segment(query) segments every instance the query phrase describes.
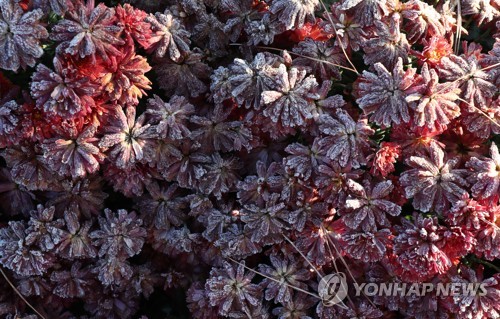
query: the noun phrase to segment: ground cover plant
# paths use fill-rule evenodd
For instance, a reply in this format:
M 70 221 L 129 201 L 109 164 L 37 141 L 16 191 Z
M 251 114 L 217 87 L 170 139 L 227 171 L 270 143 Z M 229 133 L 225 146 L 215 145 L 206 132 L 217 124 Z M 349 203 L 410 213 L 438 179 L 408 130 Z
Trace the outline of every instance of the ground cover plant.
M 467 319 L 500 318 L 500 3 L 496 0 L 366 0 L 141 0 L 119 1 L 75 0 L 0 0 L 0 279 L 0 318 L 281 318 L 448 318 Z M 317 289 L 325 275 L 343 272 L 349 286 L 360 283 L 481 284 L 483 294 L 471 295 L 439 295 L 435 291 L 419 295 L 356 295 L 353 288 L 341 303 L 330 305 Z

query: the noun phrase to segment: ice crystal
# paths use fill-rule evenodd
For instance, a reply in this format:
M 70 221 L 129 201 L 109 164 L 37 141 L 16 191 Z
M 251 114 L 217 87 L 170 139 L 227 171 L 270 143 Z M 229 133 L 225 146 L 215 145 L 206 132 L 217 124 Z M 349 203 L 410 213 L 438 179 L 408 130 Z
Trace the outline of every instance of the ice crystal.
M 172 96 L 168 102 L 164 102 L 159 96 L 155 95 L 153 98 L 148 100 L 148 107 L 146 111 L 149 125 L 151 123 L 161 138 L 180 139 L 187 137 L 190 133 L 189 129 L 187 127 L 187 121 L 194 112 L 195 110 L 193 105 L 189 103 L 187 99 L 181 96 Z
M 319 97 L 316 91 L 318 84 L 315 78 L 311 75 L 307 76 L 306 70 L 293 67 L 288 70 L 284 64 L 281 64 L 276 71 L 272 81 L 268 81 L 268 89 L 263 91 L 261 95 L 261 103 L 264 107 L 263 114 L 271 119 L 275 123 L 279 122 L 285 127 L 305 126 L 308 120 L 312 118 L 312 109 L 314 106 L 313 100 Z
M 87 0 L 86 4 L 83 0 L 76 4 L 75 10 L 68 11 L 64 19 L 58 22 L 52 29 L 50 39 L 61 43 L 56 47 L 59 52 L 77 56 L 81 58 L 88 56 L 94 57 L 97 52 L 105 61 L 109 61 L 109 55 L 113 56 L 121 54 L 116 47 L 118 45 L 123 45 L 124 41 L 118 38 L 118 34 L 122 31 L 121 27 L 114 24 L 116 19 L 115 10 L 107 7 L 102 2 L 95 7 L 95 0 Z
M 136 112 L 134 107 L 128 107 L 125 114 L 121 108 L 119 108 L 116 116 L 112 118 L 110 125 L 106 127 L 105 136 L 99 141 L 99 147 L 108 149 L 107 154 L 109 159 L 113 161 L 118 168 L 129 168 L 144 158 L 145 148 L 147 148 L 151 142 L 152 137 L 155 135 L 151 130 L 149 124 L 144 125 L 145 118 L 144 114 L 135 119 Z
M 374 130 L 369 127 L 366 119 L 360 119 L 356 123 L 347 112 L 339 108 L 335 113 L 334 117 L 324 114 L 319 117 L 320 125 L 319 129 L 325 136 L 319 143 L 327 149 L 327 156 L 338 163 L 342 167 L 350 167 L 357 168 L 366 163 L 366 156 L 367 152 L 370 148 L 368 137 L 374 133 Z
M 460 115 L 460 109 L 456 102 L 458 100 L 460 92 L 455 82 L 443 83 L 439 83 L 439 79 L 435 70 L 429 68 L 427 64 L 423 65 L 421 72 L 423 82 L 420 87 L 416 87 L 409 90 L 406 101 L 410 103 L 410 107 L 415 110 L 415 118 L 414 122 L 419 126 L 426 126 L 431 129 L 440 125 L 447 125 L 453 119 Z
M 39 9 L 32 10 L 28 12 L 24 11 L 17 1 L 11 0 L 0 0 L 0 68 L 17 72 L 19 68 L 25 69 L 29 66 L 32 67 L 36 64 L 36 60 L 42 56 L 44 52 L 40 42 L 49 36 L 48 32 L 39 20 L 43 17 L 43 12 Z
M 147 47 L 149 52 L 154 52 L 155 56 L 162 58 L 166 56 L 174 61 L 179 62 L 183 54 L 189 52 L 189 45 L 190 43 L 189 38 L 191 35 L 184 27 L 177 18 L 176 19 L 168 9 L 163 13 L 158 12 L 153 15 L 151 14 L 145 18 L 145 21 L 151 24 L 151 27 L 154 33 L 151 38 L 149 47 Z
M 105 157 L 97 146 L 99 139 L 95 137 L 97 128 L 91 125 L 78 132 L 72 129 L 68 129 L 63 136 L 45 140 L 42 146 L 44 153 L 44 160 L 52 170 L 63 176 L 70 176 L 74 178 L 83 177 L 88 174 L 92 174 L 99 170 L 99 163 L 103 161 Z
M 142 220 L 138 218 L 134 212 L 129 213 L 122 208 L 115 213 L 109 209 L 105 209 L 105 217 L 98 217 L 100 229 L 91 233 L 89 237 L 93 239 L 93 244 L 100 247 L 99 256 L 107 255 L 111 257 L 110 260 L 115 257 L 119 258 L 124 255 L 133 256 L 140 252 L 144 243 L 146 235 L 146 231 L 142 226 Z
M 467 162 L 466 167 L 470 168 L 472 171 L 469 181 L 473 184 L 472 189 L 472 194 L 479 199 L 490 199 L 493 201 L 499 197 L 500 189 L 500 155 L 498 147 L 495 143 L 492 143 L 490 150 L 490 155 L 491 159 L 485 157 L 483 158 L 473 157 Z
M 287 30 L 295 28 L 299 28 L 303 26 L 305 22 L 313 20 L 314 12 L 317 7 L 319 7 L 319 0 L 273 0 L 268 10 L 276 16 L 280 24 Z
M 386 199 L 392 191 L 394 187 L 390 180 L 374 184 L 368 180 L 364 180 L 362 185 L 352 180 L 347 180 L 347 186 L 351 194 L 347 197 L 345 205 L 345 211 L 343 219 L 344 223 L 350 228 L 354 230 L 360 227 L 366 232 L 371 231 L 373 232 L 381 226 L 389 227 L 390 223 L 386 215 L 395 216 L 401 214 L 401 207 L 394 203 Z
M 388 127 L 393 123 L 398 124 L 410 121 L 410 114 L 407 101 L 405 100 L 408 90 L 419 80 L 416 77 L 416 69 L 410 68 L 405 71 L 403 68 L 403 60 L 399 58 L 395 66 L 391 73 L 381 62 L 374 65 L 375 73 L 364 71 L 356 87 L 356 94 L 359 98 L 356 101 L 365 114 L 372 114 L 370 120 L 384 127 Z
M 432 211 L 433 210 L 439 213 L 443 212 L 450 204 L 459 200 L 466 192 L 465 188 L 468 184 L 465 178 L 467 173 L 466 170 L 454 168 L 458 165 L 458 158 L 447 159 L 442 149 L 435 144 L 431 144 L 429 150 L 430 155 L 412 156 L 406 160 L 406 164 L 412 168 L 402 173 L 400 181 L 405 190 L 406 197 L 409 198 L 413 197 L 413 207 L 424 212 Z

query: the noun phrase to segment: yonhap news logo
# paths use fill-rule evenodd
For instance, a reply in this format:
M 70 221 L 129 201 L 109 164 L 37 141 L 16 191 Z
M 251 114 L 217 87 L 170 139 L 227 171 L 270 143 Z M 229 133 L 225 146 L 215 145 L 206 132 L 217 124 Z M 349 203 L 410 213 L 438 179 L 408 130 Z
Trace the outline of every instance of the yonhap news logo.
M 318 294 L 321 298 L 323 302 L 324 306 L 330 307 L 335 305 L 341 303 L 348 293 L 348 289 L 346 277 L 344 273 L 339 272 L 325 276 L 321 279 L 318 288 Z
M 386 296 L 384 297 L 398 296 L 402 297 L 409 296 L 415 296 L 420 297 L 433 292 L 437 296 L 453 296 L 468 297 L 483 296 L 487 294 L 485 283 L 465 283 L 461 282 L 439 283 L 407 283 L 401 282 L 379 283 L 359 283 L 355 282 L 351 284 L 354 289 L 353 295 L 357 297 L 363 295 L 368 297 L 375 296 Z M 349 288 L 346 277 L 344 273 L 338 273 L 330 274 L 323 277 L 319 283 L 318 288 L 318 295 L 322 300 L 324 306 L 330 307 L 336 305 L 343 306 L 343 301 L 347 296 L 349 292 Z

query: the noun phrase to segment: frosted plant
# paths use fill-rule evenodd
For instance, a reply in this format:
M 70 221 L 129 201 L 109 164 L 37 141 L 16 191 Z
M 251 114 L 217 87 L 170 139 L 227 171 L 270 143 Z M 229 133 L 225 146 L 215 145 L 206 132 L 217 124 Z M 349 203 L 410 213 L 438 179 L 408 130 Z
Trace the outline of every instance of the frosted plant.
M 153 15 L 151 14 L 145 18 L 145 21 L 151 24 L 151 27 L 154 32 L 150 41 L 151 43 L 147 48 L 149 52 L 154 52 L 155 56 L 160 57 L 164 57 L 166 56 L 176 62 L 180 61 L 183 54 L 189 51 L 189 45 L 190 43 L 189 38 L 191 34 L 187 31 L 177 18 L 176 19 L 168 9 L 163 13 L 158 12 Z
M 251 149 L 250 141 L 252 140 L 252 132 L 245 126 L 243 121 L 230 121 L 231 109 L 224 109 L 221 105 L 217 105 L 207 115 L 203 117 L 196 115 L 192 116 L 190 121 L 198 126 L 198 128 L 194 129 L 190 136 L 194 140 L 201 144 L 203 150 L 210 151 L 221 151 L 225 152 L 232 151 L 239 151 L 244 148 Z
M 398 234 L 395 239 L 394 244 L 394 252 L 397 257 L 397 262 L 414 277 L 423 280 L 431 278 L 435 275 L 445 273 L 452 265 L 451 260 L 443 250 L 444 243 L 445 227 L 439 225 L 436 217 L 425 217 L 415 212 L 411 221 L 401 218 L 402 226 L 394 226 Z
M 59 21 L 52 29 L 50 39 L 60 43 L 57 48 L 58 52 L 78 56 L 81 58 L 91 55 L 94 60 L 96 52 L 106 61 L 110 60 L 108 55 L 121 55 L 120 51 L 115 47 L 126 43 L 117 36 L 123 29 L 113 23 L 116 21 L 115 10 L 107 7 L 102 2 L 95 7 L 95 0 L 88 0 L 85 4 L 85 0 L 81 0 L 76 4 L 75 9 L 68 12 L 63 20 Z
M 130 105 L 135 105 L 139 104 L 139 99 L 146 95 L 145 91 L 151 89 L 151 81 L 144 75 L 152 69 L 146 59 L 140 55 L 136 55 L 134 46 L 130 45 L 124 49 L 124 52 L 119 56 L 110 56 L 110 62 L 106 66 L 105 74 L 101 79 L 100 83 L 105 95 L 109 98 L 110 102 L 116 102 L 123 106 Z
M 44 51 L 41 46 L 41 40 L 48 38 L 49 34 L 43 25 L 39 20 L 44 16 L 42 10 L 37 9 L 27 12 L 23 10 L 17 1 L 13 0 L 0 0 L 0 68 L 17 72 L 19 68 L 26 69 L 27 66 L 33 67 L 37 59 L 41 57 Z
M 315 78 L 311 75 L 307 76 L 306 70 L 293 67 L 288 70 L 284 64 L 281 64 L 272 78 L 267 80 L 267 85 L 268 89 L 263 91 L 261 95 L 261 103 L 264 107 L 263 114 L 271 119 L 275 123 L 279 122 L 285 127 L 305 126 L 308 120 L 313 117 L 312 112 L 314 105 L 313 100 L 320 98 L 317 92 L 318 84 Z
M 325 161 L 325 151 L 319 144 L 320 139 L 315 139 L 312 145 L 308 146 L 297 143 L 293 143 L 287 146 L 284 150 L 290 155 L 285 158 L 283 162 L 287 169 L 294 172 L 295 176 L 299 177 L 304 180 L 308 180 L 312 176 L 313 172 L 317 174 L 319 165 Z
M 261 95 L 263 91 L 267 90 L 267 86 L 264 80 L 268 76 L 266 72 L 267 68 L 274 65 L 279 58 L 278 56 L 264 53 L 257 53 L 251 63 L 249 63 L 244 60 L 237 58 L 234 61 L 229 67 L 229 72 L 230 74 L 229 81 L 232 87 L 231 95 L 235 98 L 239 106 L 244 106 L 247 108 L 261 109 Z
M 287 30 L 302 27 L 306 21 L 314 20 L 314 12 L 317 7 L 319 7 L 319 0 L 273 0 L 270 5 L 269 10 L 272 13 L 278 18 L 279 24 L 283 26 Z
M 98 215 L 104 207 L 104 201 L 109 195 L 102 190 L 102 179 L 99 177 L 88 177 L 86 178 L 73 180 L 72 177 L 68 180 L 61 181 L 60 189 L 56 190 L 46 195 L 48 200 L 47 205 L 51 206 L 55 206 L 57 215 L 62 217 L 67 210 L 74 213 L 78 216 L 84 216 L 88 218 Z
M 273 194 L 265 204 L 266 205 L 258 206 L 253 204 L 245 205 L 241 212 L 241 219 L 245 224 L 245 229 L 251 231 L 251 240 L 256 243 L 261 244 L 270 244 L 280 242 L 283 240 L 282 236 L 283 230 L 288 229 L 290 225 L 285 221 L 287 213 L 289 214 L 284 203 L 279 201 L 279 195 Z
M 51 259 L 50 255 L 42 253 L 36 246 L 29 246 L 25 240 L 27 234 L 25 226 L 22 221 L 10 221 L 7 227 L 0 228 L 0 241 L 3 245 L 0 245 L 0 263 L 5 267 L 12 270 L 19 275 L 24 276 L 37 275 L 41 275 L 47 271 L 53 264 L 53 260 Z
M 16 129 L 20 121 L 17 113 L 21 107 L 13 100 L 4 102 L 0 100 L 0 147 L 3 148 L 14 143 L 15 139 L 13 136 L 17 133 Z
M 319 128 L 325 137 L 319 142 L 321 146 L 325 147 L 329 158 L 335 161 L 342 167 L 350 167 L 357 168 L 366 163 L 366 155 L 371 149 L 369 138 L 375 131 L 369 127 L 366 119 L 361 119 L 355 122 L 349 114 L 342 109 L 337 109 L 334 117 L 324 114 L 319 117 Z
M 346 60 L 341 49 L 327 41 L 315 41 L 310 38 L 306 38 L 305 40 L 300 42 L 293 50 L 293 52 L 300 54 L 297 58 L 293 60 L 293 66 L 299 66 L 310 67 L 314 75 L 319 79 L 324 81 L 329 80 L 332 78 L 339 79 L 341 78 L 339 66 L 345 65 Z
M 457 202 L 467 191 L 464 189 L 468 184 L 465 178 L 467 174 L 467 170 L 454 168 L 459 164 L 458 158 L 446 159 L 445 154 L 441 148 L 434 142 L 429 149 L 430 156 L 423 155 L 415 156 L 411 156 L 405 163 L 412 168 L 401 174 L 400 182 L 405 189 L 406 198 L 413 198 L 413 207 L 424 212 L 435 211 L 439 213 L 443 212 L 453 203 Z
M 237 41 L 246 25 L 252 21 L 254 17 L 259 17 L 259 13 L 252 7 L 253 1 L 251 0 L 221 0 L 220 7 L 223 11 L 226 11 L 230 14 L 224 26 L 224 31 L 229 37 L 232 42 L 236 42 Z
M 473 184 L 472 189 L 472 194 L 479 199 L 490 199 L 494 202 L 500 195 L 500 156 L 498 146 L 493 142 L 490 149 L 490 158 L 483 157 L 483 158 L 472 157 L 465 165 L 472 170 L 472 175 L 467 179 Z
M 115 213 L 109 209 L 105 209 L 104 217 L 100 216 L 98 217 L 100 229 L 93 232 L 90 235 L 94 245 L 100 247 L 99 252 L 99 256 L 106 255 L 119 258 L 126 256 L 132 257 L 140 252 L 144 243 L 146 235 L 146 229 L 142 227 L 142 220 L 138 218 L 134 212 L 128 213 L 125 209 L 120 209 Z
M 349 256 L 367 263 L 380 261 L 385 255 L 387 251 L 387 247 L 391 245 L 392 241 L 392 235 L 390 229 L 372 230 L 360 230 L 352 229 L 342 235 L 342 240 L 345 244 L 344 249 Z
M 279 24 L 272 20 L 272 16 L 269 14 L 265 14 L 262 19 L 250 21 L 245 29 L 249 36 L 248 45 L 257 45 L 262 44 L 266 45 L 271 44 L 274 40 L 275 36 L 280 33 L 281 29 Z
M 360 227 L 366 232 L 375 232 L 381 226 L 390 227 L 390 223 L 386 215 L 397 216 L 401 213 L 401 207 L 387 199 L 387 198 L 394 188 L 393 184 L 390 180 L 381 182 L 376 184 L 368 180 L 364 180 L 362 185 L 352 180 L 348 180 L 347 184 L 350 194 L 346 200 L 344 209 L 342 209 L 343 220 L 347 227 L 356 230 Z
M 161 64 L 157 65 L 155 69 L 157 73 L 157 78 L 159 85 L 165 92 L 168 96 L 175 95 L 179 95 L 189 97 L 198 97 L 207 91 L 208 87 L 205 82 L 209 79 L 213 69 L 203 62 L 204 58 L 204 54 L 200 50 L 195 48 L 195 50 L 188 52 L 177 62 L 167 60 L 163 60 Z
M 292 287 L 296 287 L 305 290 L 308 288 L 304 282 L 311 278 L 311 273 L 305 269 L 298 269 L 297 265 L 299 265 L 293 256 L 283 257 L 272 255 L 269 257 L 272 266 L 265 264 L 259 264 L 259 272 L 274 280 L 266 278 L 262 283 L 265 288 L 265 299 L 282 303 L 291 301 L 294 290 Z
M 213 14 L 199 14 L 197 23 L 194 27 L 192 38 L 195 44 L 207 51 L 209 51 L 211 55 L 218 57 L 227 55 L 226 47 L 229 40 L 227 36 L 224 32 L 224 24 Z
M 407 37 L 410 43 L 414 43 L 418 41 L 422 38 L 429 38 L 433 36 L 444 36 L 446 32 L 445 27 L 442 22 L 441 15 L 434 7 L 420 0 L 412 0 L 405 3 L 403 6 L 402 16 L 405 20 L 404 28 L 408 31 Z
M 500 17 L 500 10 L 497 2 L 493 0 L 467 0 L 461 1 L 462 9 L 462 15 L 475 15 L 475 21 L 478 25 L 482 25 L 492 21 Z
M 67 130 L 63 136 L 45 140 L 42 146 L 44 153 L 44 162 L 54 171 L 63 176 L 70 176 L 74 178 L 83 177 L 88 174 L 92 174 L 98 171 L 101 163 L 105 157 L 97 145 L 99 140 L 96 136 L 95 138 L 97 127 L 90 125 L 79 132 L 71 128 Z
M 147 225 L 154 225 L 155 228 L 168 229 L 172 225 L 179 227 L 183 223 L 185 218 L 184 209 L 187 204 L 183 198 L 178 196 L 179 191 L 178 184 L 165 185 L 154 182 L 147 185 L 148 193 L 137 199 L 137 207 Z
M 375 73 L 364 71 L 359 79 L 355 89 L 355 93 L 358 97 L 356 101 L 365 114 L 372 114 L 369 119 L 383 127 L 389 127 L 392 123 L 397 124 L 410 121 L 410 114 L 407 101 L 405 99 L 407 95 L 407 91 L 418 81 L 415 68 L 409 68 L 405 71 L 403 68 L 403 62 L 400 57 L 391 73 L 381 62 L 374 65 Z
M 425 63 L 421 70 L 422 80 L 422 85 L 409 89 L 406 101 L 410 103 L 410 107 L 415 110 L 415 118 L 414 122 L 419 126 L 426 126 L 430 129 L 443 125 L 447 125 L 453 119 L 460 115 L 460 109 L 456 101 L 458 100 L 460 92 L 455 82 L 447 83 L 439 83 L 439 79 L 435 70 L 430 68 Z
M 60 297 L 65 298 L 73 298 L 77 297 L 82 298 L 91 292 L 91 286 L 93 282 L 89 280 L 91 276 L 90 275 L 90 268 L 83 268 L 81 262 L 76 262 L 72 264 L 70 271 L 65 270 L 53 272 L 50 277 L 51 281 L 56 284 L 54 290 L 54 294 Z
M 213 268 L 210 273 L 210 277 L 207 281 L 205 286 L 210 302 L 211 306 L 218 306 L 220 315 L 227 315 L 230 310 L 239 309 L 248 309 L 250 305 L 256 305 L 260 302 L 261 296 L 261 290 L 259 286 L 251 282 L 255 274 L 251 273 L 245 274 L 245 269 L 243 263 L 237 266 L 233 266 L 227 262 L 223 262 L 222 268 Z
M 64 217 L 66 227 L 63 231 L 60 242 L 56 249 L 56 253 L 60 255 L 63 258 L 71 260 L 82 258 L 95 258 L 97 255 L 96 249 L 92 244 L 89 235 L 89 231 L 92 225 L 92 220 L 85 220 L 82 225 L 79 221 L 79 218 L 77 214 L 71 211 L 66 211 Z
M 135 116 L 136 112 L 135 108 L 128 107 L 125 114 L 120 107 L 115 117 L 111 119 L 110 125 L 106 127 L 105 134 L 99 143 L 99 147 L 107 149 L 108 158 L 114 162 L 120 168 L 127 168 L 144 159 L 145 148 L 148 148 L 155 133 L 151 132 L 149 124 L 144 125 L 145 118 L 143 114 L 136 120 Z
M 339 9 L 344 10 L 354 10 L 354 16 L 356 21 L 363 26 L 369 26 L 373 25 L 374 21 L 379 21 L 384 16 L 388 14 L 387 0 L 368 0 L 364 1 L 356 0 L 346 0 L 340 5 Z
M 187 126 L 187 121 L 192 114 L 194 113 L 195 109 L 193 105 L 189 103 L 185 97 L 175 95 L 170 98 L 169 102 L 165 102 L 158 96 L 154 94 L 154 98 L 148 100 L 148 107 L 146 111 L 147 117 L 147 123 L 151 124 L 161 138 L 181 139 L 189 135 L 190 132 Z
M 480 107 L 487 104 L 490 97 L 491 99 L 497 90 L 497 88 L 491 81 L 491 75 L 485 71 L 481 70 L 477 57 L 473 55 L 467 57 L 463 56 L 451 55 L 441 59 L 441 67 L 439 70 L 439 75 L 441 79 L 456 82 L 461 90 L 461 98 L 466 101 L 466 108 L 471 111 L 474 111 L 474 107 Z
M 374 21 L 377 30 L 374 36 L 363 43 L 363 48 L 366 53 L 363 58 L 366 64 L 372 65 L 378 62 L 382 63 L 389 69 L 393 69 L 401 58 L 406 64 L 408 57 L 410 46 L 406 38 L 405 34 L 400 31 L 400 19 L 394 16 L 388 23 L 384 23 L 378 20 Z
M 58 115 L 62 118 L 73 118 L 90 113 L 95 104 L 93 97 L 96 94 L 99 87 L 96 83 L 92 83 L 88 77 L 83 77 L 79 76 L 68 66 L 64 65 L 62 60 L 55 58 L 54 63 L 55 71 L 53 71 L 42 64 L 37 65 L 37 70 L 33 75 L 31 85 L 31 93 L 36 102 L 37 107 L 44 110 L 45 113 Z
M 211 161 L 205 166 L 206 172 L 200 182 L 200 190 L 205 193 L 214 195 L 219 199 L 221 199 L 223 195 L 234 189 L 234 186 L 239 179 L 236 171 L 242 167 L 242 163 L 235 157 L 223 157 L 218 153 L 214 153 L 211 157 Z
M 62 239 L 63 234 L 62 227 L 64 226 L 64 222 L 62 219 L 54 220 L 55 207 L 51 206 L 46 208 L 42 205 L 38 205 L 37 208 L 30 213 L 30 220 L 28 223 L 28 228 L 26 229 L 27 235 L 25 240 L 28 245 L 32 245 L 38 243 L 42 251 L 52 251 Z

